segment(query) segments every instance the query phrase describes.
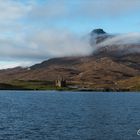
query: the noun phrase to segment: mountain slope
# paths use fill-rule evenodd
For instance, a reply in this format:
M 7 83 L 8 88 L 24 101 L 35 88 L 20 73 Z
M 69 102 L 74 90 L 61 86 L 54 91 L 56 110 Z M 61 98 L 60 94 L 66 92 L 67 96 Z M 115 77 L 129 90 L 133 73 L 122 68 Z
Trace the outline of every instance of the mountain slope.
M 140 45 L 135 45 L 131 44 L 127 45 L 121 45 L 95 46 L 94 43 L 99 44 L 105 40 L 112 37 L 112 36 L 108 34 L 101 29 L 97 29 L 92 31 L 91 36 L 90 43 L 93 47 L 97 47 L 95 51 L 90 56 L 80 57 L 69 57 L 55 58 L 44 61 L 42 63 L 34 65 L 29 68 L 20 68 L 18 67 L 13 69 L 1 70 L 0 73 L 0 83 L 13 83 L 13 81 L 51 81 L 52 83 L 56 80 L 62 77 L 67 80 L 69 85 L 77 86 L 81 88 L 83 87 L 96 89 L 101 88 L 106 89 L 128 89 L 133 90 L 136 88 L 129 88 L 131 87 L 135 87 L 134 85 L 139 85 L 140 73 L 140 55 L 139 51 L 137 52 L 130 50 L 140 49 Z M 127 81 L 131 83 L 132 85 L 128 84 L 124 84 L 128 82 Z M 140 86 L 137 86 L 136 90 L 140 90 L 138 87 Z

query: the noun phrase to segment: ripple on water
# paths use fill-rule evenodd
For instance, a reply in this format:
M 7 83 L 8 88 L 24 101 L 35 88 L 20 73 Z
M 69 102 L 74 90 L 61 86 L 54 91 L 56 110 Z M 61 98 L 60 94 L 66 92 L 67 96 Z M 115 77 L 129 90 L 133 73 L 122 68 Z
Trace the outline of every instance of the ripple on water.
M 137 135 L 137 132 L 140 128 L 140 94 L 136 93 L 120 93 L 116 94 L 108 93 L 84 93 L 64 92 L 32 91 L 0 91 L 0 139 L 5 140 L 16 140 L 14 139 L 23 140 L 40 140 L 44 139 L 51 140 L 94 140 L 106 140 L 110 139 L 112 140 L 116 139 L 125 140 L 129 139 L 134 140 L 140 139 L 140 136 Z

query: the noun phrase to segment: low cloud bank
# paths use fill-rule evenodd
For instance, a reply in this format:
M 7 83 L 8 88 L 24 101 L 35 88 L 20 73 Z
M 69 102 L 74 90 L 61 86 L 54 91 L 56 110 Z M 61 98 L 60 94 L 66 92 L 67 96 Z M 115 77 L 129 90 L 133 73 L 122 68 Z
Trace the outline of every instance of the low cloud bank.
M 102 42 L 97 44 L 96 46 L 97 48 L 100 47 L 104 47 L 108 46 L 109 48 L 109 46 L 118 48 L 118 49 L 127 51 L 132 52 L 130 51 L 135 52 L 140 52 L 140 33 L 134 32 L 135 33 L 130 33 L 115 35 L 113 35 L 109 37 Z
M 1 46 L 0 49 L 0 58 L 5 59 L 3 58 L 17 59 L 36 60 L 41 60 L 54 57 L 73 56 L 82 56 L 91 54 L 93 50 L 93 48 L 89 45 L 88 40 L 89 39 L 79 37 L 78 35 L 71 33 L 67 31 L 50 30 L 46 31 L 34 32 L 25 36 L 19 36 L 12 38 L 1 38 L 0 41 Z
M 91 46 L 89 42 L 89 38 L 87 37 L 82 37 L 76 34 L 63 30 L 48 30 L 46 31 L 34 32 L 30 34 L 24 36 L 18 36 L 18 35 L 13 38 L 0 38 L 0 46 L 1 44 L 0 51 L 0 59 L 3 60 L 11 59 L 14 60 L 28 60 L 33 61 L 44 60 L 50 58 L 56 57 L 75 56 L 84 56 L 92 54 L 95 49 L 99 47 L 110 46 L 114 46 L 118 45 L 120 49 L 121 48 L 124 48 L 131 45 L 133 46 L 128 48 L 140 52 L 140 33 L 132 33 L 116 35 L 112 36 L 100 43 Z M 94 37 L 93 40 L 95 39 Z M 135 46 L 137 47 L 132 47 Z
M 107 39 L 99 44 L 99 45 L 103 46 L 110 45 L 127 45 L 136 44 L 140 44 L 140 33 L 135 33 L 137 32 L 133 33 L 129 33 L 117 35 L 115 35 Z
M 96 43 L 91 46 L 89 42 L 89 36 L 83 37 L 65 30 L 58 30 L 50 29 L 46 31 L 41 31 L 29 33 L 28 35 L 17 35 L 13 37 L 1 37 L 0 40 L 0 57 L 1 61 L 9 61 L 17 62 L 17 64 L 25 65 L 34 63 L 45 60 L 46 59 L 55 57 L 76 56 L 86 56 L 91 54 L 99 47 L 103 47 L 107 46 L 116 47 L 118 44 L 118 49 L 126 49 L 126 51 L 140 52 L 140 33 L 131 33 L 115 35 L 110 36 L 109 38 L 97 44 Z M 96 39 L 97 36 L 93 36 L 93 40 Z M 4 67 L 4 64 L 1 66 Z M 95 42 L 97 41 L 92 41 Z

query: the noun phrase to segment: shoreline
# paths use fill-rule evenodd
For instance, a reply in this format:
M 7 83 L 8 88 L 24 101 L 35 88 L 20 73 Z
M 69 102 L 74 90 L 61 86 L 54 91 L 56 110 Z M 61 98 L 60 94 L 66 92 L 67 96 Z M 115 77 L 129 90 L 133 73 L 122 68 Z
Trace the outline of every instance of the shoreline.
M 107 89 L 101 90 L 91 89 L 85 90 L 87 89 L 83 90 L 85 89 L 80 90 L 82 89 L 21 89 L 23 88 L 19 89 L 14 88 L 16 89 L 11 88 L 13 89 L 0 89 L 0 91 L 55 91 L 64 92 L 62 91 L 70 92 L 68 91 L 75 92 L 109 92 L 107 93 L 112 92 L 117 92 L 115 93 L 120 92 L 125 92 L 123 93 L 128 92 L 140 92 L 139 90 L 110 90 L 112 89 L 108 90 L 110 89 L 105 90 Z
M 98 87 L 100 86 L 90 87 L 85 87 L 81 85 L 80 86 L 78 85 L 72 85 L 74 86 L 68 85 L 64 87 L 54 86 L 52 82 L 51 84 L 41 82 L 39 81 L 35 82 L 35 81 L 30 82 L 28 81 L 10 81 L 5 83 L 0 83 L 0 90 L 14 90 L 25 91 L 29 90 L 34 91 L 40 90 L 45 91 L 65 91 L 82 92 L 140 92 L 140 89 L 138 88 L 122 87 L 115 87 L 110 85 L 109 87 L 109 85 L 106 87 L 102 86 Z

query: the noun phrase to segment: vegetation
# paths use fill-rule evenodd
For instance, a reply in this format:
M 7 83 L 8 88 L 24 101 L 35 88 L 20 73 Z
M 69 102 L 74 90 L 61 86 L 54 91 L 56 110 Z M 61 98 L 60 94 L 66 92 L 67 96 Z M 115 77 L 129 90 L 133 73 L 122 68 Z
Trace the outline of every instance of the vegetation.
M 140 76 L 136 76 L 138 77 L 133 77 L 126 80 L 122 80 L 118 82 L 118 86 L 120 87 L 129 89 L 131 91 L 140 91 Z
M 15 81 L 10 81 L 7 83 L 6 84 L 2 83 L 0 85 L 0 89 L 3 89 L 10 90 L 8 89 L 12 90 L 10 89 L 21 90 L 71 90 L 70 88 L 64 87 L 56 87 L 54 82 L 50 81 L 46 81 L 30 80 L 26 81 L 20 80 L 13 80 Z
M 72 90 L 73 91 L 140 91 L 140 77 L 134 77 L 136 78 L 132 78 L 125 80 L 118 81 L 116 85 L 110 84 L 99 84 L 101 85 L 96 84 L 93 86 L 84 87 L 84 86 L 76 84 L 77 83 L 68 83 L 68 86 L 66 87 L 56 87 L 54 82 L 52 81 L 48 81 L 30 80 L 25 81 L 23 80 L 16 80 L 10 81 L 6 83 L 0 83 L 0 89 L 3 90 L 53 90 L 64 91 L 62 90 L 68 91 Z

